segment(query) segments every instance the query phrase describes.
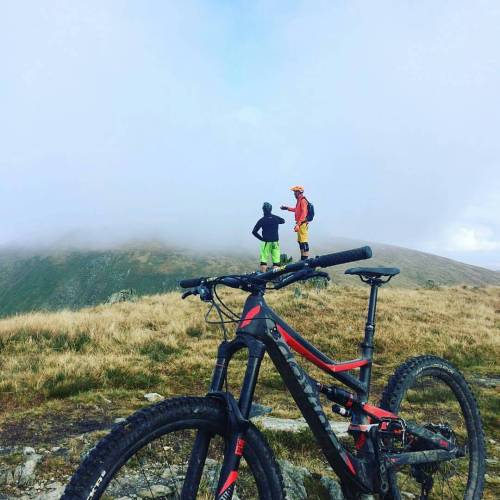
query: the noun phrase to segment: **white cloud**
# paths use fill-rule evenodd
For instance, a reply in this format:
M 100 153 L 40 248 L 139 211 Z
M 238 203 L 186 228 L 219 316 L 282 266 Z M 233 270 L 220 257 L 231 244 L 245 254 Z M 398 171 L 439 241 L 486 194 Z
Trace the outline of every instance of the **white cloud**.
M 76 228 L 89 228 L 86 233 L 111 233 L 101 227 L 123 227 L 132 237 L 144 234 L 144 224 L 162 236 L 170 228 L 177 239 L 198 246 L 234 244 L 236 239 L 253 244 L 251 230 L 265 199 L 277 206 L 290 203 L 289 185 L 302 183 L 318 209 L 311 243 L 328 234 L 423 248 L 442 254 L 448 248 L 463 250 L 464 259 L 496 263 L 500 236 L 500 141 L 500 99 L 499 2 L 375 2 L 272 2 L 218 2 L 153 2 L 147 10 L 131 0 L 26 2 L 3 2 L 0 20 L 0 58 L 3 67 L 0 88 L 0 242 L 61 234 Z
M 500 240 L 495 239 L 493 231 L 488 227 L 483 226 L 475 227 L 466 227 L 462 226 L 450 231 L 447 247 L 447 251 L 463 251 L 468 252 L 487 251 L 487 252 L 499 250 L 500 252 Z

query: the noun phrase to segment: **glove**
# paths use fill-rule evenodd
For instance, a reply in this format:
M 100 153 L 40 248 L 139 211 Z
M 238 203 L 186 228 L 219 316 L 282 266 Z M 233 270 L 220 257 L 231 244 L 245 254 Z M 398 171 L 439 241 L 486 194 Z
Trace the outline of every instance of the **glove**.
M 288 210 L 288 207 L 283 205 L 279 207 L 281 208 L 279 209 L 284 210 Z
M 294 232 L 298 232 L 299 230 L 299 225 L 297 225 L 299 224 L 295 225 L 294 230 Z

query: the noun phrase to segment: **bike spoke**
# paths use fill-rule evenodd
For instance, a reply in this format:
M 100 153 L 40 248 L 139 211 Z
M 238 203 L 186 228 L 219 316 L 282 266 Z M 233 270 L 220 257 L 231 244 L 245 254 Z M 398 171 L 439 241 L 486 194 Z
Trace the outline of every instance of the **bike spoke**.
M 145 473 L 143 464 L 143 460 L 140 456 L 139 460 L 141 472 L 143 475 L 145 480 L 146 480 L 148 488 L 151 494 L 151 497 L 154 498 L 155 496 L 151 488 L 151 485 Z
M 163 454 L 165 459 L 165 463 L 167 463 L 168 468 L 173 479 L 172 481 L 176 499 L 180 500 L 180 497 L 178 488 L 176 482 L 176 478 L 173 470 L 167 455 L 166 453 L 165 446 L 163 449 Z
M 466 446 L 468 441 L 467 429 L 460 406 L 451 389 L 440 378 L 428 376 L 416 380 L 413 386 L 408 389 L 404 399 L 401 403 L 400 416 L 407 421 L 412 421 L 424 426 L 433 431 L 441 433 L 446 438 L 451 440 L 459 446 Z M 415 465 L 407 468 L 403 473 L 396 474 L 399 490 L 415 494 L 422 498 L 463 498 L 467 487 L 462 469 L 468 465 L 468 456 L 454 460 Z M 426 495 L 424 485 L 421 481 L 434 478 L 434 485 Z M 409 451 L 420 451 L 425 452 L 424 444 L 420 445 L 418 443 L 410 445 Z
M 193 429 L 174 432 L 151 442 L 136 453 L 118 472 L 113 478 L 102 498 L 106 499 L 133 498 L 162 498 L 166 500 L 179 500 L 184 497 L 181 493 L 188 467 L 189 458 L 196 440 L 197 431 Z M 202 500 L 214 499 L 224 457 L 225 441 L 221 436 L 213 436 L 209 445 L 199 484 L 198 492 L 193 492 L 193 497 Z M 243 457 L 240 466 L 240 474 L 238 480 L 238 498 L 248 500 L 258 498 L 257 487 L 253 475 Z
M 217 487 L 218 483 L 218 480 L 220 476 L 222 468 L 222 463 L 218 464 L 214 471 L 213 477 L 210 489 L 215 495 Z
M 443 500 L 444 496 L 444 481 L 442 481 L 441 484 L 441 497 Z

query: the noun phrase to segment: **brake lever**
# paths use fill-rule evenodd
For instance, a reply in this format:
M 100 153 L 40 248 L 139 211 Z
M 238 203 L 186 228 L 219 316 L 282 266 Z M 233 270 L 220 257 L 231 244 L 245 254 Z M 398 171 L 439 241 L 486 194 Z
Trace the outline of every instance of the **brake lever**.
M 200 285 L 199 288 L 198 286 L 195 293 L 200 295 L 200 299 L 205 302 L 211 302 L 213 299 L 212 287 L 204 285 Z
M 181 297 L 183 300 L 190 296 L 191 295 L 197 295 L 199 293 L 196 289 L 194 290 L 189 290 L 183 293 Z

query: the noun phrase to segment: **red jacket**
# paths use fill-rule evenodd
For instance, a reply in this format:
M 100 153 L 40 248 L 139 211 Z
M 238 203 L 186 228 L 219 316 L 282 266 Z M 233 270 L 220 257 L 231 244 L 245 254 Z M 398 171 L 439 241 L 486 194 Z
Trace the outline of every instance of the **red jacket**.
M 304 195 L 300 195 L 297 201 L 295 208 L 287 207 L 287 210 L 291 211 L 295 213 L 295 220 L 297 225 L 307 221 L 308 209 L 307 211 L 308 204 L 306 199 Z

